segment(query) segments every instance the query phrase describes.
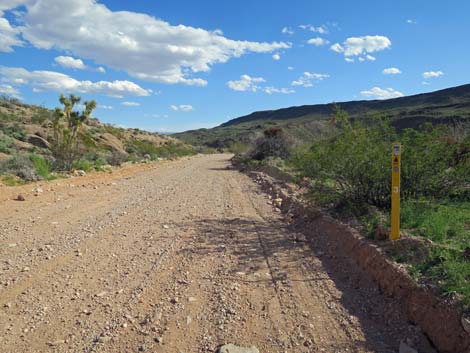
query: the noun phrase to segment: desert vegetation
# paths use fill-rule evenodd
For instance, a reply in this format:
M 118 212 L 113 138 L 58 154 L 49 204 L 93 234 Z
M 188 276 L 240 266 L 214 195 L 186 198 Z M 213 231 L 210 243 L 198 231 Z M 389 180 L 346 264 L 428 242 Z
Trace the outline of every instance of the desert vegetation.
M 16 185 L 33 181 L 54 179 L 78 170 L 86 173 L 93 170 L 104 171 L 113 166 L 119 166 L 126 163 L 175 158 L 196 153 L 196 149 L 173 138 L 135 129 L 126 129 L 102 123 L 92 116 L 97 103 L 93 100 L 83 102 L 83 109 L 77 109 L 82 99 L 72 94 L 68 96 L 60 95 L 59 100 L 61 107 L 51 110 L 43 107 L 24 104 L 17 99 L 5 97 L 0 97 L 0 172 L 2 183 L 9 185 Z
M 271 130 L 267 130 L 262 140 L 255 140 L 249 149 L 238 157 L 246 164 L 253 167 L 262 164 L 274 165 L 294 175 L 299 182 L 308 188 L 308 198 L 317 205 L 326 209 L 340 217 L 354 217 L 362 222 L 364 235 L 377 242 L 388 242 L 391 172 L 391 146 L 394 141 L 400 141 L 403 147 L 401 186 L 402 209 L 401 216 L 403 237 L 415 240 L 413 246 L 397 251 L 396 247 L 386 248 L 392 258 L 407 265 L 410 273 L 416 280 L 438 286 L 440 293 L 458 299 L 466 306 L 470 304 L 470 125 L 462 123 L 451 127 L 426 123 L 417 128 L 396 129 L 392 124 L 392 120 L 378 114 L 367 119 L 351 120 L 345 111 L 335 106 L 328 128 L 322 136 L 308 143 L 293 143 L 287 139 L 281 139 L 282 131 L 277 130 L 274 138 Z
M 261 135 L 266 130 L 272 128 L 281 128 L 284 134 L 295 140 L 307 143 L 322 136 L 330 130 L 329 120 L 336 103 L 288 107 L 276 110 L 269 110 L 254 112 L 248 115 L 233 119 L 212 129 L 199 129 L 175 134 L 175 137 L 193 145 L 203 145 L 219 149 L 231 149 L 234 144 L 242 143 L 248 144 Z M 385 116 L 390 120 L 391 125 L 399 131 L 408 128 L 416 129 L 426 122 L 436 125 L 440 124 L 457 126 L 470 118 L 469 106 L 470 86 L 469 84 L 438 91 L 386 100 L 354 101 L 338 103 L 348 115 L 351 121 L 373 119 L 377 114 Z

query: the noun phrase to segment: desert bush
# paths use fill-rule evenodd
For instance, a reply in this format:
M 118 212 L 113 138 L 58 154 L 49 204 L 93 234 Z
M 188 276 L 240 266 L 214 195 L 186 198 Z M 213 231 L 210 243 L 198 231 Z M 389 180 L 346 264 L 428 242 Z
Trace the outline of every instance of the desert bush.
M 470 156 L 470 147 L 464 156 L 459 160 L 454 158 L 461 145 L 447 139 L 447 129 L 442 127 L 437 128 L 427 125 L 420 131 L 407 128 L 400 138 L 403 144 L 402 161 L 402 178 L 401 182 L 402 194 L 405 198 L 434 197 L 441 198 L 448 196 L 456 192 L 462 187 L 464 180 L 462 178 L 464 169 L 466 169 L 466 175 L 470 170 L 470 166 L 468 163 Z
M 292 164 L 305 176 L 312 179 L 312 192 L 320 202 L 337 205 L 348 204 L 361 211 L 361 205 L 372 205 L 381 208 L 388 208 L 390 204 L 390 186 L 391 180 L 390 165 L 391 145 L 393 141 L 398 140 L 403 144 L 402 159 L 402 177 L 401 194 L 404 199 L 427 197 L 438 198 L 447 196 L 458 191 L 464 186 L 470 170 L 468 163 L 469 154 L 459 160 L 455 158 L 456 151 L 463 148 L 461 144 L 451 143 L 446 137 L 447 131 L 442 128 L 423 127 L 420 131 L 408 129 L 399 137 L 388 120 L 377 117 L 364 124 L 359 122 L 353 125 L 346 122 L 342 115 L 341 126 L 337 127 L 336 132 L 331 138 L 313 143 L 309 148 L 295 151 L 291 159 Z
M 180 157 L 188 155 L 191 155 L 196 153 L 195 149 L 191 146 L 176 143 L 172 143 L 164 145 L 158 146 L 149 141 L 143 140 L 132 140 L 127 143 L 126 148 L 126 152 L 132 155 L 136 155 L 137 157 L 142 158 L 146 155 L 149 155 L 152 160 L 153 160 L 159 157 L 162 158 L 169 158 Z
M 290 154 L 289 149 L 292 144 L 291 142 L 285 134 L 282 129 L 278 128 L 270 128 L 264 131 L 263 136 L 255 140 L 251 148 L 248 152 L 249 157 L 256 160 L 263 160 L 270 157 L 288 158 Z
M 9 136 L 18 140 L 24 141 L 26 136 L 26 132 L 23 127 L 22 127 L 17 123 L 15 123 L 11 125 L 6 125 L 2 127 L 1 128 L 4 134 Z
M 26 181 L 36 181 L 40 179 L 30 158 L 26 155 L 14 155 L 4 162 L 0 163 L 0 173 L 9 174 L 15 175 L 22 179 Z
M 149 141 L 141 140 L 132 140 L 127 143 L 126 150 L 126 152 L 130 154 L 135 154 L 140 157 L 142 157 L 147 154 L 151 156 L 152 159 L 155 159 L 157 156 L 157 148 L 154 144 Z
M 230 152 L 236 155 L 240 155 L 244 154 L 248 152 L 250 147 L 249 145 L 241 142 L 234 142 L 228 149 Z
M 94 163 L 93 162 L 88 160 L 80 159 L 81 160 L 77 160 L 73 161 L 72 165 L 72 169 L 78 170 L 82 170 L 86 172 L 87 172 L 91 171 L 94 167 Z
M 54 119 L 53 118 L 53 112 L 45 108 L 37 108 L 37 109 L 36 113 L 32 116 L 32 123 L 40 125 L 42 125 L 45 121 Z
M 157 157 L 166 158 L 173 158 L 186 156 L 193 155 L 196 153 L 193 147 L 188 145 L 175 143 L 171 143 L 173 144 L 164 145 L 157 147 L 156 152 L 157 150 Z
M 28 182 L 42 180 L 50 180 L 55 178 L 51 175 L 52 165 L 51 161 L 37 154 L 24 154 L 20 155 L 18 154 L 3 162 L 0 166 L 0 173 L 15 175 L 23 180 Z
M 14 145 L 13 140 L 11 137 L 4 135 L 0 137 L 0 153 L 10 154 L 13 153 L 14 149 Z
M 0 106 L 6 107 L 9 108 L 16 106 L 26 106 L 17 98 L 6 95 L 1 95 L 0 98 Z
M 106 160 L 107 164 L 109 164 L 113 166 L 120 166 L 125 162 L 126 162 L 128 158 L 128 154 L 126 154 L 122 152 L 116 151 L 112 151 L 110 155 L 106 156 Z
M 104 131 L 113 135 L 120 139 L 123 139 L 125 135 L 125 129 L 111 125 L 106 124 L 106 125 L 103 126 Z
M 10 113 L 0 112 L 0 123 L 13 122 L 18 120 L 18 119 L 15 114 Z

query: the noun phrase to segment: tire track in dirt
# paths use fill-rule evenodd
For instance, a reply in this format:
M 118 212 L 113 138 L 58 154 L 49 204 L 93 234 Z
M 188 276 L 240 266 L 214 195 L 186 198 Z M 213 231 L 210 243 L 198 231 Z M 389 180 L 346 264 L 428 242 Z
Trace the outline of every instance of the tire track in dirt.
M 47 182 L 44 194 L 25 203 L 0 202 L 0 212 L 6 221 L 1 227 L 0 270 L 0 343 L 2 353 L 35 352 L 212 352 L 220 344 L 231 342 L 243 345 L 255 345 L 263 352 L 378 352 L 382 353 L 395 352 L 403 331 L 389 331 L 386 324 L 379 322 L 381 314 L 388 315 L 381 304 L 374 310 L 358 301 L 364 292 L 345 282 L 338 283 L 338 277 L 319 252 L 301 240 L 302 235 L 292 232 L 269 203 L 267 198 L 249 178 L 229 168 L 228 155 L 209 155 L 142 168 L 115 175 L 93 176 L 73 183 L 86 185 L 72 188 L 66 182 L 47 192 Z M 370 290 L 370 303 L 381 303 L 380 294 Z M 397 320 L 390 323 L 407 328 L 408 323 Z M 9 248 L 9 242 L 16 242 L 17 246 Z M 60 223 L 51 225 L 60 216 Z

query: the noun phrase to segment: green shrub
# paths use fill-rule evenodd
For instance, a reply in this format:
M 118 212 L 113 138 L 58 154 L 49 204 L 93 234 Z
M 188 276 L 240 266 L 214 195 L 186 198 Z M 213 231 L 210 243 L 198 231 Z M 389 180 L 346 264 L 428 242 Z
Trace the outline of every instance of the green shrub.
M 441 128 L 431 128 L 426 126 L 420 131 L 408 129 L 400 137 L 391 126 L 389 121 L 378 117 L 363 123 L 358 122 L 353 126 L 344 122 L 332 137 L 313 143 L 308 149 L 296 150 L 290 161 L 303 175 L 312 179 L 314 193 L 321 202 L 337 204 L 349 204 L 358 209 L 365 203 L 387 209 L 390 205 L 391 161 L 391 143 L 397 139 L 403 144 L 401 194 L 404 199 L 431 198 L 445 198 L 462 190 L 469 181 L 469 165 L 470 147 L 463 158 L 456 160 L 455 155 L 457 149 L 462 150 L 462 145 L 450 142 L 446 137 L 446 130 Z
M 154 144 L 149 141 L 141 140 L 131 140 L 133 141 L 129 142 L 126 148 L 126 152 L 131 153 L 129 154 L 133 153 L 141 157 L 142 157 L 147 154 L 151 156 L 152 159 L 155 159 L 157 156 L 157 148 Z
M 248 152 L 250 146 L 247 144 L 240 142 L 235 142 L 230 146 L 228 150 L 232 153 L 236 155 L 240 155 L 244 154 Z
M 124 135 L 125 129 L 106 124 L 106 125 L 103 126 L 104 131 L 113 135 L 120 139 L 123 139 L 125 135 L 125 133 Z
M 408 229 L 412 229 L 416 234 L 430 239 L 437 242 L 452 244 L 459 246 L 463 244 L 470 247 L 470 229 L 468 229 L 468 223 L 470 220 L 470 203 L 460 203 L 443 202 L 437 203 L 429 201 L 413 201 L 411 200 L 402 202 L 401 213 L 401 219 L 402 227 Z
M 2 175 L 1 178 L 2 182 L 7 186 L 16 186 L 25 184 L 25 181 L 18 177 L 14 175 L 8 174 L 4 175 Z
M 24 141 L 26 137 L 26 132 L 23 127 L 22 127 L 17 123 L 12 124 L 14 125 L 8 125 L 3 127 L 2 130 L 6 135 L 16 139 L 19 140 Z
M 43 179 L 47 180 L 51 180 L 55 178 L 51 175 L 52 163 L 48 160 L 41 156 L 33 154 L 32 153 L 29 157 L 32 163 L 34 168 L 37 175 Z
M 13 146 L 14 147 L 13 139 L 8 136 L 3 135 L 5 136 L 0 137 L 0 153 L 11 154 L 12 154 L 14 150 Z
M 18 119 L 15 114 L 10 113 L 0 112 L 0 122 L 4 123 L 7 122 L 13 122 L 18 120 Z
M 38 175 L 30 158 L 26 155 L 14 155 L 4 162 L 0 163 L 0 173 L 9 174 L 15 175 L 26 181 L 36 181 L 40 179 Z
M 347 125 L 343 128 L 332 138 L 316 142 L 310 148 L 295 152 L 292 161 L 295 167 L 299 169 L 303 175 L 313 180 L 313 192 L 325 203 L 343 204 L 348 203 L 356 205 L 367 204 L 383 207 L 387 207 L 390 201 L 390 145 L 394 137 L 392 130 L 388 124 L 378 121 L 374 127 L 368 127 L 358 126 L 354 128 Z
M 82 170 L 86 172 L 87 172 L 91 171 L 94 167 L 94 163 L 92 161 L 80 159 L 81 160 L 75 160 L 72 165 L 72 168 L 76 170 Z
M 96 169 L 101 168 L 105 165 L 107 164 L 107 160 L 103 156 L 99 156 L 94 160 L 94 164 Z
M 35 124 L 42 125 L 45 121 L 54 119 L 53 118 L 53 112 L 45 108 L 38 108 L 36 112 L 32 117 L 32 122 Z

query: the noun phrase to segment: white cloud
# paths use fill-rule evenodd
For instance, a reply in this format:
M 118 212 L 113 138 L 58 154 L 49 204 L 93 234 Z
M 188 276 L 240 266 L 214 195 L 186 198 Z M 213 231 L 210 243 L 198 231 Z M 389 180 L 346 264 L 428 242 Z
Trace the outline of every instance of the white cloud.
M 373 56 L 368 54 L 365 58 L 366 58 L 366 60 L 370 61 L 374 61 L 377 59 Z
M 416 20 L 408 19 L 407 18 L 406 23 L 411 24 L 417 24 L 417 21 Z
M 143 88 L 131 81 L 100 81 L 94 82 L 86 80 L 82 81 L 77 80 L 67 75 L 58 72 L 50 71 L 29 71 L 23 68 L 13 67 L 8 67 L 0 66 L 0 75 L 3 81 L 12 85 L 23 85 L 27 84 L 31 86 L 34 92 L 50 91 L 63 92 L 71 92 L 90 94 L 101 94 L 116 97 L 122 97 L 127 95 L 140 96 L 146 96 L 150 95 L 150 91 Z
M 13 52 L 13 46 L 23 46 L 23 41 L 18 38 L 19 33 L 20 33 L 19 29 L 12 27 L 8 20 L 6 18 L 0 17 L 0 52 Z M 0 10 L 0 16 L 2 16 L 2 12 Z
M 280 31 L 284 34 L 293 35 L 294 33 L 294 32 L 291 28 L 287 27 L 283 27 L 282 31 Z
M 308 44 L 311 44 L 316 46 L 320 46 L 325 45 L 329 43 L 329 41 L 325 39 L 320 37 L 315 37 L 317 38 L 312 38 L 307 41 Z
M 316 73 L 304 72 L 303 75 L 296 80 L 290 84 L 294 86 L 311 87 L 315 84 L 314 83 L 322 80 L 326 78 L 331 77 L 327 74 L 320 74 Z
M 287 68 L 289 71 L 293 71 L 294 69 L 294 67 L 290 66 Z
M 206 85 L 208 81 L 193 75 L 209 71 L 213 65 L 225 62 L 249 53 L 270 53 L 291 47 L 291 43 L 277 42 L 258 42 L 243 40 L 232 40 L 223 36 L 220 30 L 212 31 L 181 25 L 173 25 L 146 14 L 127 11 L 112 11 L 105 5 L 93 0 L 68 0 L 66 11 L 63 0 L 31 0 L 26 6 L 26 10 L 19 18 L 23 25 L 14 29 L 21 30 L 22 37 L 37 48 L 48 50 L 53 49 L 62 50 L 75 56 L 90 59 L 100 65 L 127 72 L 130 76 L 145 80 L 173 84 L 179 83 L 202 86 Z M 13 44 L 5 44 L 2 40 L 2 48 L 8 50 Z
M 383 74 L 388 75 L 393 75 L 400 74 L 402 73 L 400 69 L 393 67 L 389 67 L 391 68 L 387 68 L 382 71 Z
M 345 57 L 345 61 L 351 63 L 355 61 L 354 58 L 351 58 Z
M 230 89 L 237 91 L 250 91 L 255 92 L 261 88 L 258 85 L 258 84 L 266 81 L 263 78 L 259 77 L 249 77 L 251 76 L 245 74 L 240 77 L 240 80 L 236 80 L 228 81 L 227 84 Z
M 369 90 L 361 91 L 361 95 L 365 97 L 383 100 L 384 99 L 388 99 L 400 97 L 404 96 L 404 94 L 403 93 L 393 89 L 394 88 L 386 88 L 374 87 Z
M 268 86 L 270 87 L 264 87 L 263 89 L 265 93 L 270 94 L 276 93 L 285 94 L 291 94 L 295 93 L 295 90 L 288 88 L 279 88 Z
M 441 71 L 427 71 L 422 74 L 423 78 L 427 79 L 431 78 L 435 78 L 441 76 L 442 76 L 445 74 Z
M 88 68 L 81 59 L 76 59 L 72 57 L 68 56 L 58 56 L 53 60 L 61 66 L 65 68 L 69 68 L 81 70 L 84 70 L 89 69 Z
M 99 109 L 108 110 L 112 110 L 114 109 L 113 106 L 107 105 L 98 105 L 97 109 L 98 108 Z
M 346 39 L 342 44 L 336 43 L 329 48 L 334 51 L 339 53 L 343 53 L 346 57 L 366 55 L 374 52 L 381 51 L 391 46 L 391 42 L 390 39 L 384 36 L 374 35 L 376 36 L 368 36 L 356 37 L 351 37 Z
M 68 68 L 78 70 L 87 70 L 94 71 L 102 73 L 106 72 L 105 68 L 100 66 L 101 67 L 94 68 L 86 65 L 81 59 L 75 58 L 68 56 L 59 56 L 54 59 L 56 63 L 65 68 Z
M 144 114 L 144 117 L 159 118 L 167 118 L 170 117 L 166 114 Z
M 8 97 L 20 98 L 20 93 L 18 89 L 10 85 L 6 84 L 0 84 L 0 95 L 4 95 Z
M 121 105 L 125 106 L 132 107 L 140 106 L 140 103 L 136 102 L 126 101 L 122 102 L 121 101 Z
M 237 91 L 248 91 L 255 92 L 259 91 L 264 92 L 268 94 L 280 93 L 281 94 L 291 94 L 296 92 L 292 89 L 288 88 L 279 88 L 271 86 L 262 86 L 259 84 L 266 82 L 264 78 L 260 77 L 251 77 L 248 75 L 241 75 L 240 80 L 228 81 L 227 86 L 231 89 Z
M 304 25 L 300 25 L 299 28 L 313 32 L 324 34 L 328 33 L 328 28 L 324 25 L 323 25 L 316 27 L 312 25 L 308 24 Z
M 276 61 L 280 60 L 281 57 L 280 54 L 276 53 L 272 55 L 272 58 Z
M 170 108 L 175 111 L 182 111 L 186 112 L 193 111 L 194 109 L 192 105 L 186 105 L 182 104 L 184 105 L 171 105 Z
M 338 53 L 342 53 L 344 50 L 344 48 L 338 43 L 333 44 L 330 48 L 331 50 L 336 52 Z

